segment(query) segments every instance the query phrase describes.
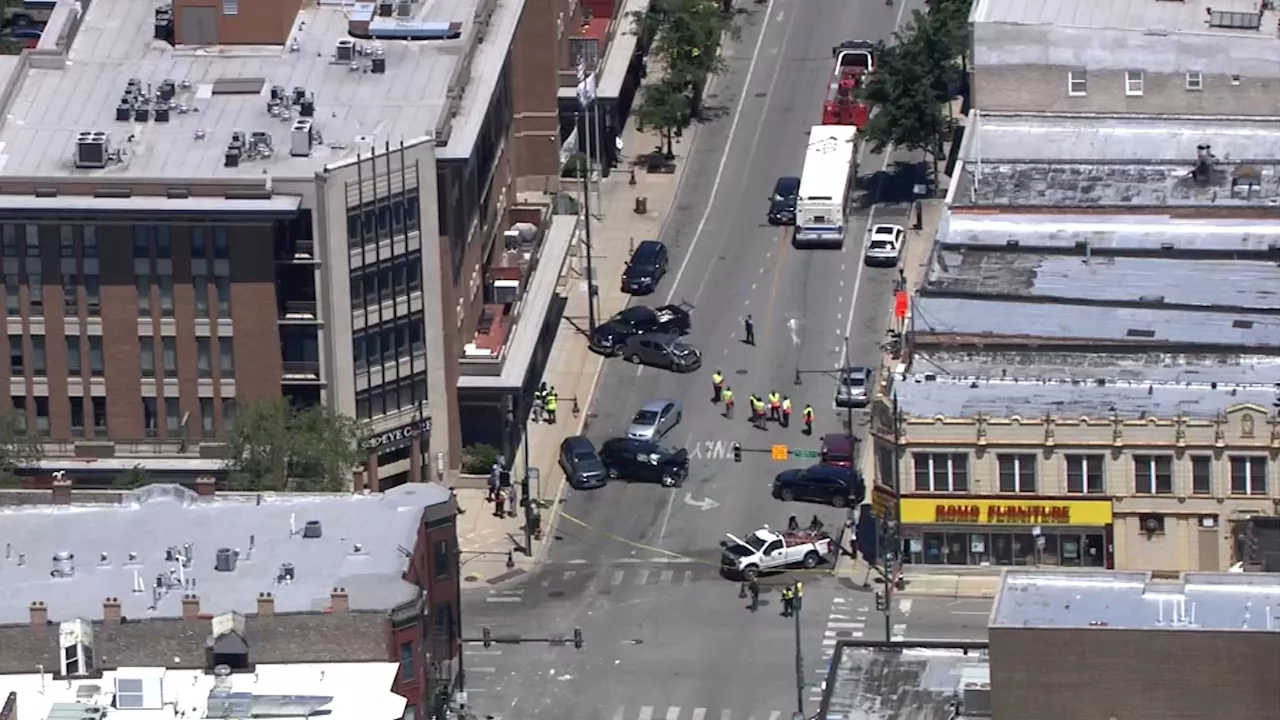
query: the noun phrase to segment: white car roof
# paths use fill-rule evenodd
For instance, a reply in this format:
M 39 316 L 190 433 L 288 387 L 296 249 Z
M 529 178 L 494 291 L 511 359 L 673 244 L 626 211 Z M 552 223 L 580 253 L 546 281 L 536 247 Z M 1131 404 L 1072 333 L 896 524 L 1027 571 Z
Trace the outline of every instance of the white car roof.
M 872 227 L 872 234 L 878 235 L 881 234 L 895 234 L 901 230 L 901 226 L 890 224 L 878 224 Z

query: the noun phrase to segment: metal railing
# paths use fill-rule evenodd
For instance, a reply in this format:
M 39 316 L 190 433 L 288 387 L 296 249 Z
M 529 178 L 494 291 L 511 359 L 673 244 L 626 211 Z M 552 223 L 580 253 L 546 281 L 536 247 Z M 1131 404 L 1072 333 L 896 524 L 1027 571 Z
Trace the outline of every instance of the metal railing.
M 282 373 L 286 376 L 314 376 L 319 379 L 321 368 L 320 361 L 288 361 L 282 362 Z
M 280 319 L 307 320 L 317 318 L 318 303 L 314 300 L 285 300 L 280 304 Z

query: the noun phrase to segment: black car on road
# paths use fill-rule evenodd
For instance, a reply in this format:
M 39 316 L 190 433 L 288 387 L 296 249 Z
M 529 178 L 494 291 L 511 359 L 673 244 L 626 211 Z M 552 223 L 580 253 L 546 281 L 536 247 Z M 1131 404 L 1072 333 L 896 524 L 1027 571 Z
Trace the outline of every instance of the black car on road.
M 581 490 L 604 487 L 607 477 L 607 471 L 591 441 L 584 436 L 570 436 L 563 441 L 560 448 L 559 462 L 571 487 Z
M 702 357 L 700 351 L 692 345 L 682 341 L 677 336 L 659 333 L 630 336 L 622 346 L 621 354 L 628 362 L 672 371 L 678 373 L 691 373 L 702 367 Z
M 832 464 L 819 464 L 807 468 L 786 470 L 777 475 L 773 484 L 772 493 L 774 498 L 788 502 L 797 500 L 824 503 L 839 508 L 862 503 L 865 498 L 865 485 L 861 474 L 851 468 Z
M 770 225 L 779 226 L 795 225 L 798 198 L 801 181 L 799 177 L 789 176 L 778 177 L 770 201 L 768 215 L 768 221 Z
M 684 449 L 671 449 L 650 441 L 616 438 L 607 441 L 602 445 L 599 454 L 609 478 L 658 483 L 665 487 L 677 487 L 687 478 L 689 469 L 688 451 Z
M 622 275 L 621 289 L 625 294 L 642 295 L 652 293 L 668 269 L 669 259 L 667 248 L 661 242 L 654 240 L 647 240 L 640 243 L 635 249 Z
M 621 356 L 623 346 L 627 339 L 634 336 L 655 333 L 681 336 L 689 333 L 691 326 L 691 317 L 688 311 L 678 305 L 665 305 L 660 307 L 634 306 L 625 309 L 608 320 L 596 326 L 589 336 L 589 345 L 592 351 L 607 356 Z

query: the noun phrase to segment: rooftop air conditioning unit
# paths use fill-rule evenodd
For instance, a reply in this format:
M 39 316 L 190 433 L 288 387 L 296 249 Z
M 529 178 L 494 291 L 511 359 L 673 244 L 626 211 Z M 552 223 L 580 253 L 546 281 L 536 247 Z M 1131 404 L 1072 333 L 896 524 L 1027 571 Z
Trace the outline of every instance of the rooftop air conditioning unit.
M 393 16 L 395 4 L 393 0 L 379 0 L 377 7 L 377 17 L 391 17 Z
M 399 0 L 396 4 L 396 9 L 395 13 L 397 18 L 406 19 L 412 17 L 413 11 L 412 1 L 408 0 Z
M 85 169 L 102 169 L 108 166 L 109 154 L 109 143 L 107 133 L 100 131 L 90 131 L 77 133 L 74 164 L 76 168 Z
M 336 41 L 335 48 L 335 59 L 341 62 L 350 62 L 354 60 L 355 54 L 355 41 L 349 38 L 341 38 Z
M 303 118 L 295 121 L 292 127 L 290 137 L 290 154 L 294 157 L 309 157 L 312 149 L 312 131 L 313 123 L 311 119 Z

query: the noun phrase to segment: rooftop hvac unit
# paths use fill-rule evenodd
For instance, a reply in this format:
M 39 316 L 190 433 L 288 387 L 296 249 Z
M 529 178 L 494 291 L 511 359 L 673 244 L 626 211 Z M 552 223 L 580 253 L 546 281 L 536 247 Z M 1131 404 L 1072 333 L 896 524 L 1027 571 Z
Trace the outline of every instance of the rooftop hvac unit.
M 355 59 L 355 41 L 349 38 L 341 38 L 336 41 L 335 48 L 335 59 L 344 62 L 349 62 Z
M 395 13 L 397 18 L 406 19 L 411 17 L 413 13 L 412 3 L 408 0 L 397 0 Z
M 312 149 L 312 120 L 304 118 L 295 121 L 291 130 L 290 154 L 294 157 L 309 157 Z
M 76 140 L 75 167 L 83 169 L 101 169 L 107 167 L 109 154 L 109 144 L 107 134 L 101 131 L 79 132 Z
M 394 12 L 395 5 L 394 0 L 379 0 L 377 7 L 377 15 L 380 17 L 392 17 Z
M 962 685 L 962 714 L 967 717 L 991 717 L 992 712 L 991 703 L 991 688 L 989 683 L 980 683 L 972 682 Z
M 494 304 L 511 304 L 517 302 L 519 298 L 520 280 L 493 280 L 491 283 L 491 299 Z

